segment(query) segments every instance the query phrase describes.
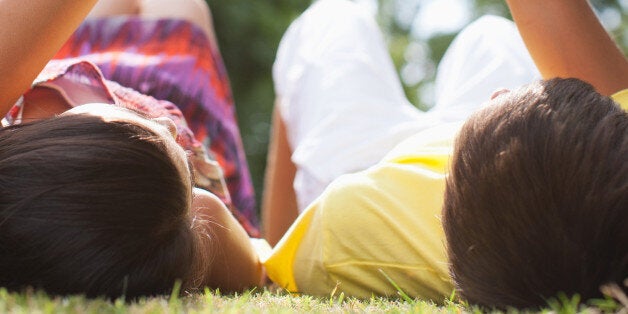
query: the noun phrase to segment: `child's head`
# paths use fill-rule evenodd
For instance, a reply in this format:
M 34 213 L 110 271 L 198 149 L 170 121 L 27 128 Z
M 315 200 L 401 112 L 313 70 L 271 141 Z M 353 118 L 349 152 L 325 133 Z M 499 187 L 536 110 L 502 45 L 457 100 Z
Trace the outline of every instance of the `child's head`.
M 0 129 L 0 286 L 17 289 L 29 286 L 41 288 L 52 294 L 84 293 L 90 296 L 133 296 L 167 293 L 178 279 L 190 283 L 198 272 L 197 246 L 200 241 L 191 229 L 190 207 L 192 185 L 188 174 L 183 174 L 162 136 L 136 124 L 123 121 L 112 121 L 86 114 L 68 114 L 37 122 Z
M 529 307 L 542 306 L 559 292 L 580 294 L 584 299 L 601 296 L 600 286 L 610 282 L 621 282 L 628 277 L 628 115 L 610 99 L 599 94 L 588 84 L 574 79 L 555 79 L 536 83 L 496 98 L 494 105 L 475 114 L 463 127 L 456 143 L 451 172 L 447 181 L 443 217 L 453 280 L 462 297 L 475 304 L 499 307 Z

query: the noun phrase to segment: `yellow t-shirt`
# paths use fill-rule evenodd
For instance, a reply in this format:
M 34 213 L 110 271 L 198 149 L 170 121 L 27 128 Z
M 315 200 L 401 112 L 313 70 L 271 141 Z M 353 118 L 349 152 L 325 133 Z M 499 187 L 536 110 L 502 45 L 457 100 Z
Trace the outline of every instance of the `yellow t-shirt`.
M 357 297 L 369 297 L 373 295 L 394 296 L 398 293 L 391 280 L 410 296 L 441 302 L 452 292 L 453 288 L 448 273 L 444 233 L 441 226 L 440 215 L 443 199 L 444 183 L 454 139 L 461 124 L 448 124 L 422 132 L 402 142 L 385 157 L 382 162 L 362 172 L 342 176 L 333 182 L 318 199 L 305 210 L 273 250 L 271 256 L 264 262 L 269 278 L 289 291 L 328 296 L 334 291 Z M 612 96 L 624 109 L 628 109 L 628 89 Z
M 611 97 L 626 111 L 628 111 L 628 89 L 626 89 L 616 93 Z
M 306 209 L 274 249 L 270 257 L 265 263 L 268 275 L 273 281 L 290 291 L 318 295 L 329 295 L 333 291 L 359 297 L 369 297 L 373 295 L 395 296 L 398 292 L 391 281 L 412 297 L 441 301 L 452 292 L 453 288 L 448 275 L 448 268 L 440 217 L 446 171 L 454 137 L 460 125 L 452 124 L 424 131 L 402 142 L 378 164 L 362 172 L 342 176 L 333 182 L 319 198 Z

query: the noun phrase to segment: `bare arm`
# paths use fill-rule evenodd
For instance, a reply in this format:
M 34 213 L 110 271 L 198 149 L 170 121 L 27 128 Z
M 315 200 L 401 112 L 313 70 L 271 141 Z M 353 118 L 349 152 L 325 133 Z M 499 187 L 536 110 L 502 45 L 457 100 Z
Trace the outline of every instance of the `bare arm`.
M 285 126 L 275 106 L 273 115 L 271 141 L 269 147 L 265 179 L 265 186 L 262 205 L 262 222 L 264 229 L 264 236 L 270 244 L 274 246 L 280 239 L 294 221 L 298 215 L 297 204 L 293 184 L 296 168 L 291 159 L 291 150 L 289 146 Z
M 590 5 L 586 0 L 506 0 L 518 28 L 531 55 L 544 78 L 559 77 L 575 77 L 589 82 L 601 93 L 609 95 L 628 87 L 628 62 L 626 58 L 601 25 Z
M 17 0 L 0 0 L 0 87 L 0 115 L 4 115 L 23 92 L 25 92 L 39 72 L 78 26 L 93 6 L 98 0 L 33 0 L 29 1 Z
M 222 291 L 241 291 L 247 288 L 260 285 L 262 280 L 262 266 L 246 232 L 220 200 L 209 192 L 199 189 L 195 189 L 193 204 L 193 209 L 198 220 L 195 232 L 202 232 L 202 236 L 209 240 L 204 242 L 202 255 L 209 269 L 205 269 L 203 283 L 213 288 L 218 288 Z

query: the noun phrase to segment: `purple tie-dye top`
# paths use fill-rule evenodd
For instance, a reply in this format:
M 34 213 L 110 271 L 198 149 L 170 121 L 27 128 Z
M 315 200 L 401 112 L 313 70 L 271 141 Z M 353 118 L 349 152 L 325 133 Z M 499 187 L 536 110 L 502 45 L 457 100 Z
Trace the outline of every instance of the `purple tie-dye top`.
M 176 122 L 179 133 L 177 140 L 190 154 L 195 168 L 195 180 L 198 186 L 211 191 L 222 199 L 251 236 L 259 236 L 253 189 L 235 116 L 235 110 L 225 69 L 217 49 L 213 47 L 201 29 L 183 20 L 148 20 L 132 17 L 117 17 L 85 21 L 37 78 L 32 86 L 43 85 L 58 89 L 64 88 L 58 82 L 66 80 L 81 84 L 104 96 L 113 104 L 141 112 L 150 117 L 168 116 Z M 10 123 L 18 123 L 23 103 L 19 101 L 5 118 Z M 64 91 L 69 106 L 80 105 L 72 97 L 72 91 Z

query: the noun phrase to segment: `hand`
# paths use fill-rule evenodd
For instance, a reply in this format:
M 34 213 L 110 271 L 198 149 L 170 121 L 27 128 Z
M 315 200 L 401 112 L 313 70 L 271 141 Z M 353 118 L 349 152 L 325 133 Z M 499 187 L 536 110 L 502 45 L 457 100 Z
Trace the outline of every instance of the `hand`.
M 534 61 L 544 78 L 561 77 L 574 77 L 589 82 L 602 94 L 609 95 L 628 87 L 628 62 L 623 54 L 605 31 L 588 2 L 584 0 L 507 0 L 515 22 Z

